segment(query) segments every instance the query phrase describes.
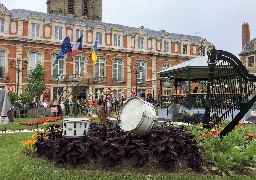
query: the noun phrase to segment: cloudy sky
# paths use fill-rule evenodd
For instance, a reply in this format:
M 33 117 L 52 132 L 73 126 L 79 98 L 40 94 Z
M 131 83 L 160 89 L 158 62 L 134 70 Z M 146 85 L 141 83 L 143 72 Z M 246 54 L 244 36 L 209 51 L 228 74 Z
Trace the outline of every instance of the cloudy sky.
M 199 35 L 215 45 L 216 49 L 220 49 L 231 52 L 237 56 L 241 51 L 241 38 L 242 34 L 241 29 L 243 22 L 249 22 L 251 33 L 251 39 L 256 38 L 256 13 L 255 9 L 256 5 L 256 0 L 103 0 L 103 21 L 109 23 L 120 24 L 135 27 L 143 26 L 154 30 L 166 30 L 167 32 L 191 35 Z M 42 12 L 47 12 L 46 0 L 0 0 L 0 3 L 4 4 L 9 9 L 27 9 Z

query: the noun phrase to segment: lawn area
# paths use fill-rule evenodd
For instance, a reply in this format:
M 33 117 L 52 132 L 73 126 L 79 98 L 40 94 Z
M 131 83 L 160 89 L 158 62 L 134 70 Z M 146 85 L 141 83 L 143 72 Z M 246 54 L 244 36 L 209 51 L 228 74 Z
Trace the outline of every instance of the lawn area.
M 102 172 L 81 170 L 81 168 L 77 169 L 68 169 L 58 168 L 49 162 L 45 160 L 39 158 L 35 158 L 26 156 L 23 152 L 23 148 L 21 145 L 21 141 L 31 138 L 32 133 L 16 133 L 14 134 L 0 134 L 0 151 L 1 155 L 0 162 L 0 179 L 6 180 L 9 179 L 15 180 L 17 179 L 21 180 L 34 179 L 54 179 L 58 180 L 63 179 L 102 179 L 117 179 L 115 180 L 124 179 L 201 179 L 199 180 L 208 179 L 255 179 L 256 173 L 252 174 L 249 176 L 242 176 L 228 177 L 224 178 L 219 176 L 214 175 L 194 174 L 177 174 L 173 173 L 167 174 L 161 174 L 149 175 L 135 174 L 126 172 L 120 173 Z
M 33 129 L 37 129 L 37 126 L 35 125 L 32 126 L 20 125 L 21 122 L 30 122 L 40 119 L 44 119 L 42 118 L 15 118 L 14 122 L 10 122 L 12 123 L 1 125 L 0 123 L 0 131 L 7 130 L 22 130 L 26 129 L 30 130 Z M 44 128 L 52 124 L 60 124 L 60 125 L 62 124 L 62 120 L 59 120 L 59 121 L 51 123 L 41 124 L 38 125 L 38 128 Z

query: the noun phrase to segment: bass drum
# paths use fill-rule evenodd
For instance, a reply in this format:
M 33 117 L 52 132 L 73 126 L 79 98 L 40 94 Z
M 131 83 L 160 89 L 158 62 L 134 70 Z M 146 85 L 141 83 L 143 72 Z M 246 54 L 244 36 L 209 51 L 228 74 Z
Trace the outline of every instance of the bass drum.
M 122 130 L 126 131 L 130 131 L 136 134 L 145 134 L 153 125 L 154 121 L 156 118 L 156 112 L 153 105 L 137 97 L 136 97 L 129 99 L 125 104 L 121 110 L 120 117 L 120 125 Z

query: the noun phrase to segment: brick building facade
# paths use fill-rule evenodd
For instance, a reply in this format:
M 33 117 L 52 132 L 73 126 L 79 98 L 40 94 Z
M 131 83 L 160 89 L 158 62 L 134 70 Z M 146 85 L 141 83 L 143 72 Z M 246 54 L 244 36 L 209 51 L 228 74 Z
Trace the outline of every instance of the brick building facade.
M 199 46 L 202 45 L 205 55 L 212 44 L 198 36 L 194 36 L 171 33 L 163 31 L 156 31 L 141 27 L 137 28 L 120 25 L 88 20 L 89 16 L 87 17 L 79 15 L 80 10 L 75 7 L 73 17 L 65 13 L 66 6 L 61 6 L 61 0 L 52 1 L 48 0 L 48 13 L 43 13 L 18 9 L 8 10 L 4 5 L 0 4 L 0 87 L 8 89 L 10 91 L 16 91 L 15 86 L 19 80 L 19 93 L 23 93 L 29 68 L 33 68 L 37 63 L 41 63 L 46 69 L 46 76 L 45 81 L 47 88 L 41 98 L 48 101 L 55 99 L 58 90 L 70 92 L 71 85 L 76 95 L 85 96 L 89 94 L 94 94 L 91 98 L 97 98 L 99 94 L 111 88 L 113 91 L 113 96 L 118 97 L 124 96 L 126 98 L 131 97 L 135 91 L 137 83 L 138 94 L 143 96 L 150 93 L 157 97 L 159 89 L 159 82 L 155 81 L 147 81 L 147 79 L 156 79 L 160 70 L 175 65 L 193 58 L 199 56 Z M 69 35 L 72 45 L 83 33 L 83 50 L 78 52 L 74 58 L 71 54 L 65 55 L 64 59 L 59 59 L 58 64 L 54 63 L 56 56 L 65 37 Z M 96 39 L 98 40 L 98 60 L 95 66 L 91 59 L 91 49 Z M 80 82 L 84 72 L 91 74 L 94 78 L 93 84 L 89 85 L 84 82 Z M 24 68 L 20 73 L 20 78 L 17 77 L 17 72 L 10 66 L 10 62 L 14 60 L 14 67 L 19 59 L 21 60 L 20 68 Z M 172 87 L 168 83 L 162 88 L 166 94 L 171 93 Z M 101 20 L 102 7 L 98 7 L 97 15 L 91 15 Z M 136 67 L 143 67 L 136 75 Z M 60 6 L 59 14 L 53 9 Z M 95 1 L 90 1 L 101 5 L 102 1 Z M 25 69 L 25 62 L 29 63 Z M 81 1 L 74 1 L 77 3 Z
M 247 68 L 249 71 L 249 72 L 254 74 L 255 76 L 256 74 L 256 64 L 255 60 L 256 52 L 256 38 L 250 40 L 250 30 L 249 25 L 248 23 L 244 23 L 242 26 L 242 52 L 238 55 L 240 55 L 240 59 Z

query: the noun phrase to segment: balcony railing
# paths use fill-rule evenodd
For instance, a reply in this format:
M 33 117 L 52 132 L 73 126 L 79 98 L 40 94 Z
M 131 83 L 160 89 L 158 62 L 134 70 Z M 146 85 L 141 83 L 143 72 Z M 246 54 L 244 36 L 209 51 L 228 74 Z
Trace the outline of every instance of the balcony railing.
M 102 76 L 101 77 L 97 76 L 96 76 L 94 80 L 96 82 L 106 82 L 106 77 Z
M 112 78 L 112 82 L 115 83 L 123 83 L 124 81 L 124 79 L 122 78 Z

